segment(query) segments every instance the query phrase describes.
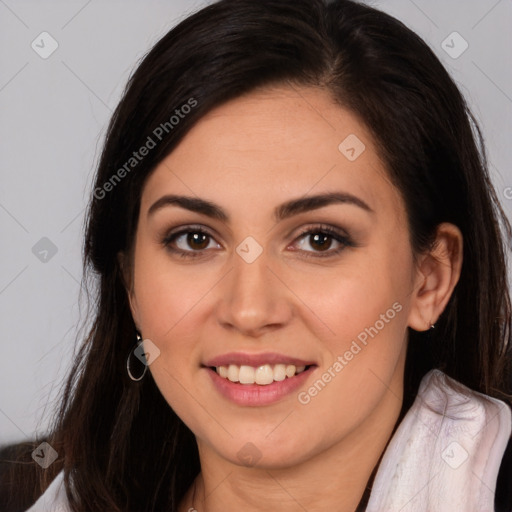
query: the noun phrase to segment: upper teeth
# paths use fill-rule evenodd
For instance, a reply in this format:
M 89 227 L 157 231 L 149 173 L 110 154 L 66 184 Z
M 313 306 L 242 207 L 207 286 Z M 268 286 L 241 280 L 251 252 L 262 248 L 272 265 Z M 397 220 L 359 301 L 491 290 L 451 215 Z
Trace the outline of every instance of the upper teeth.
M 268 364 L 262 365 L 256 368 L 244 365 L 240 366 L 232 364 L 228 366 L 222 366 L 216 367 L 216 371 L 221 377 L 226 378 L 232 382 L 239 382 L 242 384 L 255 384 L 264 385 L 272 383 L 274 381 L 282 381 L 287 377 L 289 378 L 305 370 L 305 366 L 300 366 L 280 364 L 272 365 Z

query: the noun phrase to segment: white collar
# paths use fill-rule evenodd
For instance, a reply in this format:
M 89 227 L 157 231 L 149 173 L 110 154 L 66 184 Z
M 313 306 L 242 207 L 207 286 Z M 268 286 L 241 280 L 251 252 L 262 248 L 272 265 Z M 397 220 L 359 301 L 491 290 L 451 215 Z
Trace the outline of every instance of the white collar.
M 504 402 L 474 391 L 452 379 L 439 370 L 432 370 L 423 377 L 416 399 L 400 424 L 387 447 L 376 475 L 366 512 L 452 512 L 456 510 L 467 512 L 494 512 L 494 495 L 500 464 L 512 430 L 511 411 Z

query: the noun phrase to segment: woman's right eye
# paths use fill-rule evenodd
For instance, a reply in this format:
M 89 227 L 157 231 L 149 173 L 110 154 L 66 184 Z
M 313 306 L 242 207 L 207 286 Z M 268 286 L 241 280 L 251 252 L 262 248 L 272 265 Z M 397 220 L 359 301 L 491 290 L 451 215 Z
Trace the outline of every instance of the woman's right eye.
M 214 242 L 212 235 L 200 228 L 193 228 L 189 227 L 168 235 L 162 240 L 162 244 L 171 252 L 177 254 L 181 257 L 195 257 L 202 256 L 203 250 L 214 248 L 219 248 L 220 246 Z M 210 245 L 214 243 L 214 246 Z

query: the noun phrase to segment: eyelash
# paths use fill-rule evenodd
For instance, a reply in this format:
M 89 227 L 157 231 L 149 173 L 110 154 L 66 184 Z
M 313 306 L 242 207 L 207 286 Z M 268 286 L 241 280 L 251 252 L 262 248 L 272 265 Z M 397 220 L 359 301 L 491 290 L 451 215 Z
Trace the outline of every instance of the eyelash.
M 316 234 L 328 235 L 332 239 L 336 241 L 341 245 L 338 249 L 325 251 L 326 253 L 322 254 L 323 251 L 301 251 L 306 258 L 326 258 L 336 256 L 342 252 L 347 247 L 356 247 L 357 245 L 353 242 L 349 236 L 342 234 L 335 229 L 327 225 L 319 225 L 312 228 L 308 228 L 302 231 L 294 240 L 299 240 L 308 235 L 310 236 Z M 212 239 L 214 238 L 210 233 L 200 226 L 188 226 L 177 232 L 166 235 L 161 242 L 164 247 L 172 253 L 177 255 L 182 258 L 195 258 L 204 256 L 204 250 L 196 250 L 185 251 L 171 247 L 171 243 L 182 235 L 186 235 L 191 233 L 198 234 L 202 234 L 206 235 Z

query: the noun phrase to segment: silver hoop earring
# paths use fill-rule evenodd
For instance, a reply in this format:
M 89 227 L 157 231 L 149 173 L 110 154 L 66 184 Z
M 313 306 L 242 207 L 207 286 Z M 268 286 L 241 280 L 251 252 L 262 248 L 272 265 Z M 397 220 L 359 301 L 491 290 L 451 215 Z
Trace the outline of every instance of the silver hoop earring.
M 435 324 L 431 324 L 430 327 L 431 330 L 435 329 Z
M 127 358 L 126 367 L 129 378 L 133 381 L 137 382 L 142 380 L 145 375 L 147 371 L 147 364 L 143 361 L 145 361 L 144 353 L 142 345 L 143 345 L 143 341 L 141 336 L 137 331 L 136 336 L 137 340 L 135 348 L 131 350 Z M 131 370 L 131 359 L 133 355 L 135 356 L 140 363 L 144 366 L 144 370 L 140 376 L 134 376 Z M 144 360 L 139 358 L 138 354 L 139 352 Z

